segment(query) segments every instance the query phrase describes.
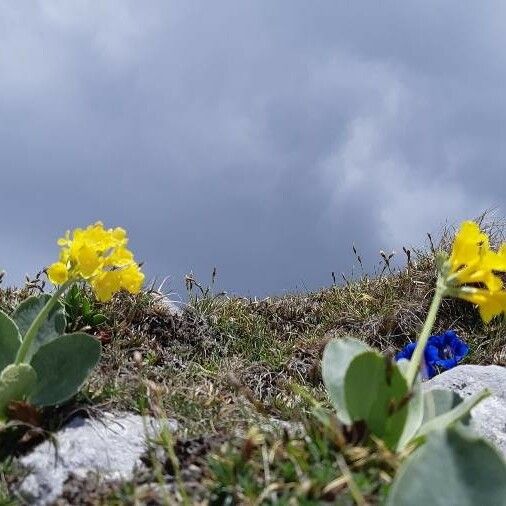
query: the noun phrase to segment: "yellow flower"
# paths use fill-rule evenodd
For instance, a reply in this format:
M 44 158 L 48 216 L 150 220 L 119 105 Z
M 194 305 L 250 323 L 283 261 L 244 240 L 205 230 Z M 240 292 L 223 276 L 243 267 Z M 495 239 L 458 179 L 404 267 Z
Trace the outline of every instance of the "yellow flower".
M 489 243 L 487 235 L 481 232 L 479 227 L 475 222 L 467 221 L 462 223 L 460 229 L 455 236 L 449 261 L 453 272 L 457 271 L 462 267 L 468 265 L 472 265 L 480 256 L 482 248 L 488 249 Z
M 497 252 L 491 250 L 488 236 L 482 232 L 477 224 L 467 220 L 461 226 L 455 237 L 450 255 L 443 267 L 444 273 L 443 277 L 446 288 L 446 294 L 466 300 L 477 305 L 483 320 L 488 323 L 493 317 L 506 311 L 506 293 L 503 289 L 503 282 L 496 272 L 506 272 L 506 244 L 502 245 Z
M 61 284 L 69 280 L 85 279 L 90 283 L 98 299 L 102 301 L 107 301 L 119 290 L 124 289 L 132 293 L 138 293 L 142 287 L 144 276 L 135 260 L 132 252 L 126 248 L 128 240 L 126 231 L 122 228 L 106 229 L 100 221 L 84 229 L 78 228 L 72 232 L 67 231 L 64 237 L 58 240 L 58 244 L 61 248 L 58 262 L 49 267 L 48 272 L 49 279 L 56 284 Z
M 477 305 L 481 317 L 484 322 L 489 322 L 493 317 L 502 313 L 506 310 L 506 291 L 501 291 L 493 292 L 486 290 L 472 288 L 468 291 L 468 287 L 463 287 L 460 291 L 459 298 L 470 302 Z
M 56 262 L 51 265 L 47 270 L 47 274 L 50 280 L 53 284 L 60 285 L 66 282 L 68 278 L 68 273 L 67 268 L 65 264 L 61 262 Z
M 121 287 L 133 294 L 139 293 L 140 290 L 144 281 L 144 274 L 140 270 L 140 268 L 136 265 L 130 265 L 124 269 L 117 271 L 120 275 L 120 279 Z
M 99 253 L 88 244 L 83 244 L 76 252 L 74 257 L 76 261 L 77 270 L 82 278 L 86 279 L 94 275 L 101 266 L 102 262 L 100 258 Z
M 124 289 L 133 294 L 139 293 L 144 281 L 144 276 L 137 264 L 133 264 L 121 269 L 104 271 L 99 275 L 95 277 L 91 280 L 91 285 L 99 301 L 109 301 L 113 294 L 122 289 Z
M 96 277 L 91 280 L 91 285 L 96 296 L 99 301 L 105 302 L 111 299 L 112 295 L 117 292 L 122 288 L 121 284 L 120 271 L 105 271 L 100 274 Z
M 114 267 L 126 266 L 132 264 L 134 258 L 132 252 L 122 246 L 116 248 L 105 258 L 104 263 L 105 266 L 116 266 Z

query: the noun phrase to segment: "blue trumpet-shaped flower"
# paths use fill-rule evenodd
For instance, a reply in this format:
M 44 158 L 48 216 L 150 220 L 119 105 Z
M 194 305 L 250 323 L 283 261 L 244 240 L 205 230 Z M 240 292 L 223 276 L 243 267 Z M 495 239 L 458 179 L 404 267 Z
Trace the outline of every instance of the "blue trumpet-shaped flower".
M 448 331 L 442 334 L 429 337 L 424 353 L 425 376 L 431 378 L 442 371 L 450 369 L 456 366 L 469 352 L 469 346 L 463 341 L 462 341 L 456 333 L 452 331 Z M 406 359 L 411 359 L 417 343 L 409 343 L 396 355 L 395 360 Z

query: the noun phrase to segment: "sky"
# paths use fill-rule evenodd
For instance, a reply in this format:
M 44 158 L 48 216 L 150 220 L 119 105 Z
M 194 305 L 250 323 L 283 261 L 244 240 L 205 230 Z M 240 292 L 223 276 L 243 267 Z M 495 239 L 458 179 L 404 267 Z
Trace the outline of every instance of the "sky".
M 101 220 L 107 227 L 122 226 L 128 230 L 131 247 L 150 281 L 167 279 L 165 289 L 184 299 L 184 275 L 191 272 L 205 284 L 217 267 L 216 289 L 252 297 L 316 289 L 331 284 L 331 272 L 350 274 L 356 263 L 351 249 L 354 244 L 370 270 L 380 261 L 379 252 L 423 245 L 428 231 L 436 236 L 445 224 L 454 224 L 492 208 L 502 218 L 506 201 L 506 4 L 502 2 L 433 1 L 417 2 L 271 1 L 129 1 L 12 0 L 0 3 L 0 268 L 7 272 L 3 284 L 18 284 L 57 258 L 56 241 L 67 230 Z

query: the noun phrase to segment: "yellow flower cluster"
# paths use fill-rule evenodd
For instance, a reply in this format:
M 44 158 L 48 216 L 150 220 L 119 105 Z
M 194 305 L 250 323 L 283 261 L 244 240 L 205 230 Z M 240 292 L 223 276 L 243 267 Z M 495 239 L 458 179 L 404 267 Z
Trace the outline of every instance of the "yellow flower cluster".
M 466 221 L 461 226 L 455 237 L 450 256 L 443 266 L 446 271 L 445 283 L 449 294 L 468 301 L 477 305 L 483 320 L 488 323 L 493 317 L 506 311 L 506 292 L 503 288 L 503 283 L 497 273 L 506 271 L 506 244 L 502 244 L 498 251 L 491 250 L 488 236 L 482 232 L 477 224 L 471 221 Z
M 138 293 L 142 287 L 144 276 L 134 258 L 133 253 L 126 248 L 128 240 L 126 232 L 123 228 L 105 229 L 100 221 L 83 229 L 75 229 L 71 234 L 68 230 L 65 237 L 58 240 L 58 244 L 61 248 L 59 261 L 53 264 L 48 268 L 47 273 L 50 280 L 53 284 L 61 285 L 70 280 L 84 279 L 89 282 L 98 300 L 103 301 L 109 301 L 113 294 L 123 289 L 133 294 Z

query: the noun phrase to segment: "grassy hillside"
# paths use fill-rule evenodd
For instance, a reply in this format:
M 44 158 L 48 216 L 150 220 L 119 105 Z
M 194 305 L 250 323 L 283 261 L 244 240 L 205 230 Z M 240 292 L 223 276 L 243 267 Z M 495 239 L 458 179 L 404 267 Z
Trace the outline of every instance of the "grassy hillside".
M 106 315 L 105 323 L 89 325 L 77 309 L 68 323 L 71 331 L 85 326 L 103 342 L 103 359 L 79 397 L 65 406 L 36 414 L 28 421 L 47 430 L 54 430 L 76 412 L 86 412 L 91 416 L 115 408 L 175 418 L 181 430 L 145 456 L 149 468 L 129 483 L 102 483 L 99 477 L 73 481 L 59 504 L 125 504 L 132 503 L 161 504 L 184 499 L 185 490 L 191 504 L 210 497 L 213 504 L 304 504 L 379 502 L 400 462 L 378 442 L 366 440 L 360 426 L 347 433 L 331 415 L 321 381 L 319 360 L 326 341 L 333 336 L 353 335 L 392 355 L 416 336 L 425 317 L 435 283 L 434 255 L 430 248 L 426 251 L 411 251 L 403 268 L 393 269 L 386 265 L 382 275 L 366 276 L 315 292 L 258 300 L 218 295 L 189 278 L 187 303 L 177 315 L 165 303 L 164 295 L 152 290 L 134 296 L 119 294 L 108 304 L 98 304 L 83 287 L 81 292 L 90 299 L 92 313 Z M 485 327 L 472 305 L 456 300 L 445 300 L 436 323 L 436 331 L 455 330 L 470 345 L 469 363 L 506 365 L 506 327 L 500 318 Z M 0 476 L 0 504 L 9 504 L 10 491 L 20 476 L 12 456 L 42 438 L 41 432 L 22 425 L 2 431 L 3 472 Z M 41 276 L 20 289 L 0 289 L 0 308 L 9 313 L 24 298 L 41 290 Z M 497 222 L 484 226 L 496 242 L 503 239 L 503 227 Z M 165 493 L 153 492 L 146 484 L 167 482 L 171 485 Z M 446 248 L 452 231 L 447 232 L 436 247 Z

